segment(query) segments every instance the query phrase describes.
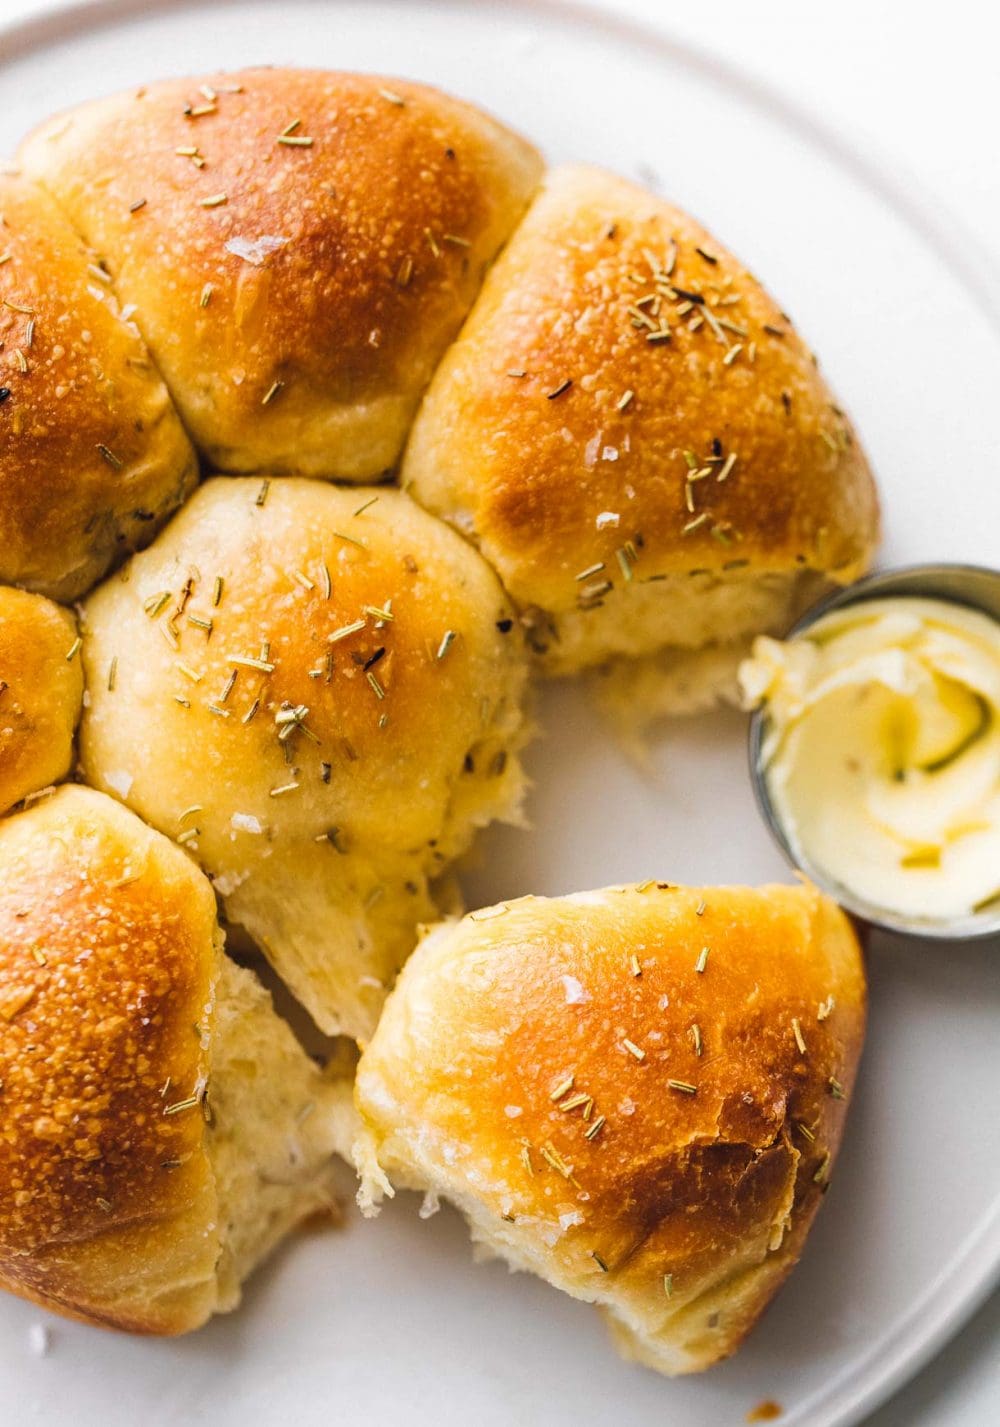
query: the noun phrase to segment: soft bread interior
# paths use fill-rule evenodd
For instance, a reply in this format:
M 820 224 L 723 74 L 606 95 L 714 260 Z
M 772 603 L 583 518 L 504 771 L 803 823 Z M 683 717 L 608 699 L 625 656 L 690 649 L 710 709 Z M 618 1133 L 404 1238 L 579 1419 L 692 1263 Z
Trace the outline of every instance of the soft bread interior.
M 762 571 L 738 568 L 723 572 L 694 569 L 609 591 L 599 604 L 556 615 L 551 626 L 534 631 L 534 641 L 546 645 L 546 663 L 552 673 L 566 672 L 599 662 L 602 656 L 640 658 L 667 647 L 671 651 L 690 650 L 736 642 L 765 630 L 782 630 L 815 596 L 824 581 L 816 572 L 797 568 Z
M 737 670 L 758 630 L 782 635 L 800 612 L 820 597 L 829 584 L 815 572 L 796 571 L 749 577 L 743 571 L 727 576 L 677 576 L 652 584 L 636 603 L 620 605 L 622 643 L 634 633 L 637 648 L 642 638 L 642 628 L 631 629 L 632 620 L 639 621 L 639 605 L 646 606 L 641 617 L 646 629 L 657 627 L 671 640 L 666 647 L 631 658 L 627 653 L 603 663 L 589 678 L 590 691 L 597 705 L 625 746 L 641 756 L 644 738 L 653 724 L 664 718 L 701 713 L 720 706 L 741 707 Z
M 323 1074 L 304 1052 L 287 1025 L 274 1013 L 270 996 L 252 973 L 222 956 L 217 986 L 212 1061 L 207 1100 L 210 1112 L 206 1146 L 216 1185 L 220 1253 L 216 1271 L 218 1290 L 217 1311 L 227 1311 L 238 1304 L 241 1284 L 290 1229 L 312 1213 L 333 1211 L 333 1154 L 346 1154 L 350 1140 L 350 1091 L 348 1083 Z

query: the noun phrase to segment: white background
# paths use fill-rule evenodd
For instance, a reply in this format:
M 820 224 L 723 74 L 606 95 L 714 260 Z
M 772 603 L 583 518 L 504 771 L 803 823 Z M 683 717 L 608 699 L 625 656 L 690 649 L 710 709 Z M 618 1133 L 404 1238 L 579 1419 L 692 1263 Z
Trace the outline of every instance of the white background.
M 882 170 L 898 175 L 900 195 L 919 194 L 919 221 L 959 235 L 967 273 L 1000 322 L 1000 169 L 996 149 L 1000 125 L 1000 19 L 979 0 L 952 0 L 948 5 L 877 0 L 838 0 L 838 4 L 810 5 L 798 0 L 719 0 L 697 7 L 675 5 L 666 0 L 604 0 L 604 8 L 656 23 L 664 33 L 722 59 L 821 120 Z M 868 1427 L 982 1427 L 1000 1420 L 1000 1299 L 997 1295 L 929 1368 L 869 1421 Z M 0 14 L 4 19 L 54 8 L 53 0 L 0 0 Z M 968 413 L 955 412 L 956 423 L 968 419 Z

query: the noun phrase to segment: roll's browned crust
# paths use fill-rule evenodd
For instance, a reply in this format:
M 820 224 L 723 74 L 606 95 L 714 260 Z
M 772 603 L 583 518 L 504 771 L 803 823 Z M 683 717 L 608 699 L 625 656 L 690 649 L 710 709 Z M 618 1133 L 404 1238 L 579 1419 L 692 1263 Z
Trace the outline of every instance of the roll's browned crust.
M 0 815 L 16 803 L 68 775 L 72 761 L 74 733 L 81 709 L 83 680 L 75 620 L 70 612 L 37 595 L 0 585 Z
M 357 1149 L 367 1203 L 392 1184 L 442 1193 L 465 1211 L 477 1241 L 573 1295 L 601 1305 L 624 1352 L 666 1373 L 699 1371 L 736 1349 L 799 1256 L 838 1150 L 865 1029 L 865 979 L 857 940 L 844 914 L 811 887 L 683 888 L 651 883 L 556 899 L 524 898 L 434 929 L 409 961 L 360 1064 L 355 1097 L 365 1128 Z
M 107 270 L 79 238 L 51 198 L 17 173 L 0 173 L 0 562 L 0 579 L 64 600 L 79 596 L 105 572 L 116 556 L 144 544 L 192 487 L 197 473 L 194 454 L 134 323 L 120 308 Z
M 806 571 L 846 583 L 866 569 L 879 535 L 874 483 L 855 435 L 789 320 L 741 263 L 686 213 L 624 180 L 592 168 L 574 166 L 550 171 L 531 208 L 493 269 L 458 339 L 446 354 L 422 405 L 405 457 L 402 479 L 417 499 L 473 537 L 530 619 L 549 668 L 560 673 L 617 654 L 646 654 L 665 645 L 697 646 L 760 630 L 795 603 L 787 587 Z
M 214 1306 L 219 1233 L 212 1228 L 217 1199 L 205 1147 L 201 1097 L 206 1081 L 218 934 L 212 889 L 181 851 L 98 792 L 68 787 L 33 809 L 0 822 L 0 1073 L 3 1101 L 0 1147 L 0 1284 L 25 1297 L 72 1316 L 140 1332 L 180 1333 L 203 1322 Z
M 477 109 L 424 86 L 367 75 L 263 67 L 234 74 L 165 81 L 79 107 L 47 123 L 24 143 L 20 161 L 53 193 L 78 228 L 106 260 L 123 300 L 137 305 L 136 315 L 188 428 L 215 468 L 361 479 L 377 477 L 395 464 L 421 392 L 469 307 L 488 264 L 518 219 L 540 175 L 542 161 L 531 146 Z

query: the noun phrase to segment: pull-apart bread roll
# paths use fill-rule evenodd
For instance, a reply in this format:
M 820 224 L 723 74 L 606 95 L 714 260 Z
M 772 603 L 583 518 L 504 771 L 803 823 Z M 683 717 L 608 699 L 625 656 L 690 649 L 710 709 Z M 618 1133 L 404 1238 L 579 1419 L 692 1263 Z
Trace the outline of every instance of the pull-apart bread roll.
M 866 987 L 859 947 L 848 921 L 834 904 L 807 887 L 684 889 L 653 883 L 549 900 L 528 897 L 432 930 L 408 963 L 360 1065 L 355 1094 L 364 1127 L 356 1149 L 366 1205 L 397 1185 L 443 1194 L 461 1208 L 479 1245 L 603 1310 L 621 1352 L 669 1375 L 702 1370 L 737 1348 L 798 1258 L 836 1156 L 863 1038 Z
M 70 613 L 40 596 L 0 586 L 0 814 L 28 795 L 66 777 L 72 764 L 74 735 L 81 708 L 83 680 L 75 621 Z
M 788 320 L 744 267 L 686 213 L 616 177 L 587 167 L 554 170 L 490 274 L 459 338 L 446 355 L 422 405 L 404 461 L 403 482 L 420 502 L 473 537 L 517 601 L 549 670 L 567 673 L 612 657 L 730 642 L 784 622 L 820 577 L 846 583 L 866 569 L 877 537 L 878 513 L 873 480 L 852 431 Z
M 196 478 L 195 456 L 127 308 L 120 307 L 107 269 L 79 238 L 50 197 L 20 175 L 0 173 L 0 579 L 64 600 L 76 598 L 105 573 L 115 556 L 147 543 L 163 519 L 179 505 Z
M 3 1087 L 0 1144 L 0 1285 L 45 1307 L 95 1323 L 149 1333 L 180 1333 L 199 1326 L 211 1313 L 235 1307 L 241 1280 L 292 1224 L 329 1203 L 330 1143 L 339 1115 L 335 1090 L 304 1054 L 254 978 L 223 956 L 211 886 L 185 854 L 111 799 L 88 789 L 68 787 L 0 824 L 0 1075 Z
M 497 578 L 468 543 L 396 490 L 344 489 L 313 481 L 220 478 L 206 482 L 151 548 L 89 598 L 84 613 L 84 656 L 90 696 L 81 729 L 81 757 L 87 780 L 120 797 L 158 829 L 183 842 L 211 875 L 232 920 L 243 925 L 267 952 L 278 972 L 324 1030 L 362 1036 L 371 1032 L 387 986 L 416 941 L 417 924 L 438 916 L 429 883 L 490 818 L 515 816 L 524 784 L 517 753 L 524 736 L 521 706 L 527 675 L 523 641 Z
M 79 107 L 43 126 L 22 148 L 23 165 L 50 189 L 88 241 L 101 253 L 140 325 L 195 442 L 216 468 L 367 480 L 395 465 L 421 393 L 473 301 L 485 269 L 521 215 L 540 176 L 541 160 L 531 145 L 467 104 L 422 86 L 370 76 L 283 69 L 257 69 L 226 76 L 167 81 Z

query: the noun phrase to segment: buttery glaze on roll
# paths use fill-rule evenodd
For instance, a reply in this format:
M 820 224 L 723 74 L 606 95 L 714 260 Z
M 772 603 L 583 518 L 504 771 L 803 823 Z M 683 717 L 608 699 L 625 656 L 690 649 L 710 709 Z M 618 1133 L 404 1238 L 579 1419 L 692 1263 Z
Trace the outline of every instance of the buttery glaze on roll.
M 554 899 L 522 898 L 433 929 L 409 960 L 359 1066 L 355 1095 L 363 1126 L 355 1151 L 368 1209 L 395 1185 L 447 1196 L 464 1212 L 477 1244 L 603 1310 L 621 1352 L 667 1374 L 699 1371 L 736 1350 L 800 1255 L 838 1151 L 864 1033 L 866 981 L 857 940 L 843 912 L 811 887 L 686 888 L 650 883 Z
M 740 672 L 747 703 L 765 705 L 767 722 L 761 760 L 773 809 L 799 858 L 875 908 L 926 920 L 968 917 L 1000 896 L 1000 624 L 983 613 L 944 600 L 903 597 L 865 600 L 823 616 L 787 643 L 760 638 Z
M 4 1132 L 0 1136 L 0 1287 L 66 1316 L 141 1333 L 182 1334 L 239 1302 L 241 1280 L 296 1222 L 331 1203 L 330 1156 L 343 1126 L 342 1098 L 301 1050 L 253 976 L 224 957 L 211 886 L 182 851 L 107 796 L 68 786 L 35 807 L 0 822 L 0 1062 Z
M 472 106 L 418 84 L 358 74 L 264 67 L 200 79 L 167 80 L 78 107 L 42 126 L 20 149 L 23 165 L 50 190 L 114 275 L 122 300 L 130 303 L 193 439 L 215 469 L 372 480 L 395 465 L 423 388 L 470 306 L 487 266 L 519 218 L 541 174 L 541 160 L 531 145 Z
M 22 799 L 66 777 L 72 764 L 74 734 L 82 705 L 83 683 L 76 624 L 71 613 L 38 595 L 0 586 L 0 815 Z
M 553 170 L 492 271 L 456 343 L 448 350 L 423 403 L 405 457 L 402 480 L 418 500 L 471 536 L 491 562 L 527 619 L 546 669 L 562 674 L 618 656 L 737 643 L 747 636 L 784 625 L 821 579 L 847 583 L 866 569 L 878 538 L 878 508 L 872 476 L 850 426 L 788 319 L 737 259 L 684 212 L 611 174 L 582 166 Z
M 116 557 L 144 545 L 194 486 L 197 470 L 194 454 L 128 308 L 124 307 L 99 256 L 86 247 L 50 197 L 17 173 L 0 175 L 0 579 L 64 601 L 78 597 L 103 575 Z
M 439 915 L 431 883 L 492 817 L 516 818 L 524 782 L 517 753 L 526 736 L 522 708 L 528 666 L 521 636 L 497 579 L 473 549 L 397 490 L 342 489 L 317 481 L 219 478 L 206 482 L 154 545 L 131 563 L 128 580 L 111 579 L 85 603 L 83 651 L 90 693 L 79 737 L 86 779 L 121 798 L 161 831 L 180 840 L 211 875 L 232 919 L 260 942 L 280 974 L 324 1031 L 364 1036 L 372 1029 L 387 986 L 416 941 L 416 926 Z

